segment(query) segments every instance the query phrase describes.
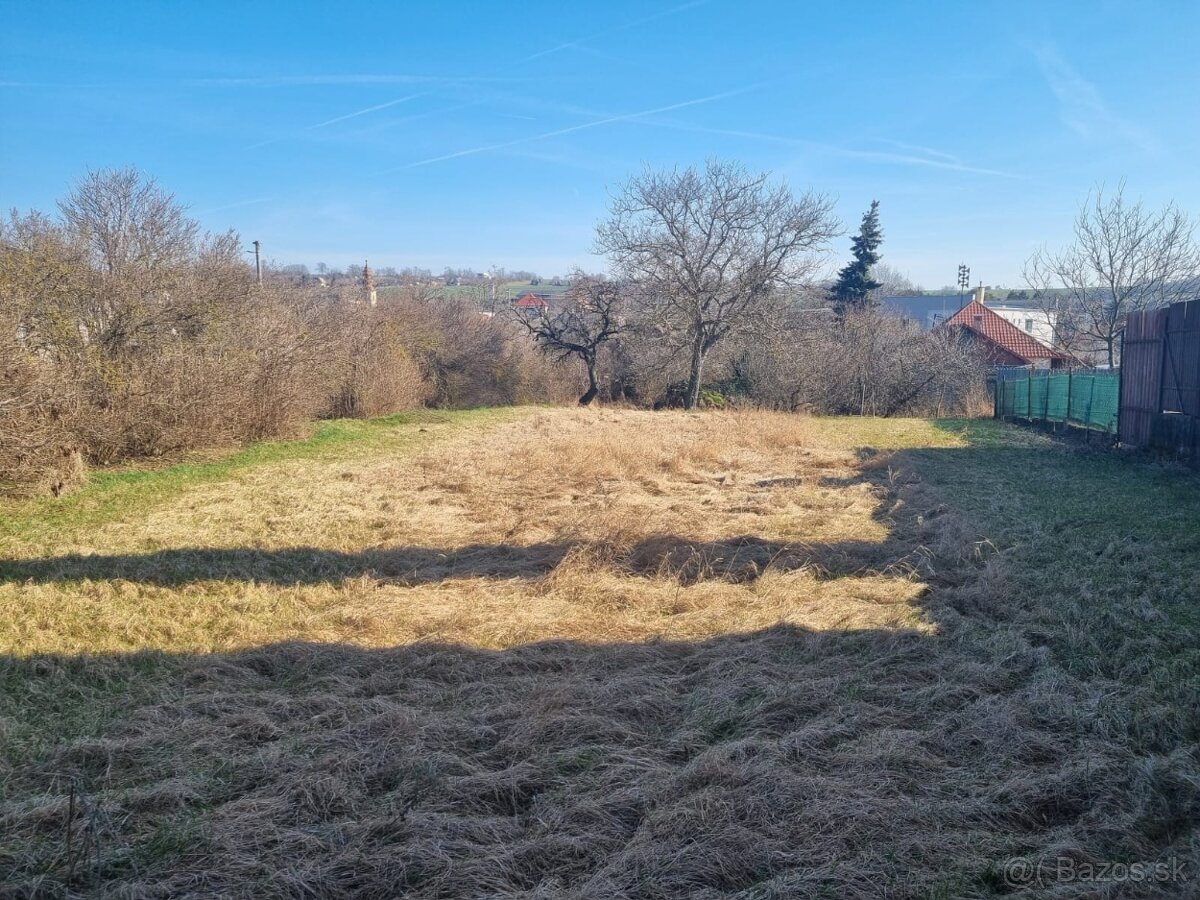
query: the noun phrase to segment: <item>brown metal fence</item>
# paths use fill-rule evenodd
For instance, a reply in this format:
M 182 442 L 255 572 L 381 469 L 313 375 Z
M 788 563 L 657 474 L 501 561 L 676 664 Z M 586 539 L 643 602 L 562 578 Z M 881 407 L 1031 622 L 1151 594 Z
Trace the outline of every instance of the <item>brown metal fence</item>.
M 1165 308 L 1132 313 L 1128 318 L 1123 340 L 1119 437 L 1122 444 L 1132 447 L 1155 447 L 1193 455 L 1200 451 L 1200 301 L 1188 301 Z
M 1148 447 L 1150 443 L 1154 420 L 1161 413 L 1162 365 L 1164 337 L 1168 309 L 1132 313 L 1128 318 L 1123 339 L 1121 363 L 1122 367 L 1119 426 L 1119 439 L 1122 444 L 1134 447 Z

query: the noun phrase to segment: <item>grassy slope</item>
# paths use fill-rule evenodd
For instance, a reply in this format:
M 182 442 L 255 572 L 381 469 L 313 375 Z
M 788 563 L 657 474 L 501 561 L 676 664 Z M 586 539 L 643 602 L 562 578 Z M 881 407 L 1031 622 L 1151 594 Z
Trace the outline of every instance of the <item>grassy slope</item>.
M 244 488 L 246 476 L 271 478 L 273 472 L 295 472 L 297 466 L 333 479 L 343 466 L 366 459 L 409 456 L 425 445 L 464 430 L 486 429 L 527 416 L 534 410 L 518 408 L 404 413 L 370 420 L 342 420 L 319 423 L 306 439 L 263 442 L 229 454 L 162 467 L 132 467 L 94 472 L 83 487 L 64 498 L 0 502 L 0 591 L 5 573 L 4 559 L 54 554 L 127 521 L 138 521 L 214 484 L 235 494 Z M 97 664 L 85 657 L 32 669 L 49 677 L 30 677 L 30 668 L 0 663 L 0 759 L 12 765 L 36 748 L 48 747 L 65 740 L 97 734 L 124 710 L 162 697 L 162 681 L 180 670 L 178 659 L 151 653 L 118 665 Z M 15 650 L 11 631 L 0 652 Z M 70 617 L 72 613 L 47 609 L 48 616 Z M 5 796 L 5 784 L 0 777 L 0 800 Z M 151 616 L 165 616 L 163 609 L 147 612 Z M 11 614 L 4 619 L 11 626 L 16 617 Z M 96 653 L 108 649 L 97 641 Z
M 841 541 L 865 559 L 814 580 L 805 570 L 764 575 L 748 585 L 721 586 L 719 578 L 692 583 L 668 572 L 653 579 L 615 578 L 604 562 L 563 560 L 550 575 L 525 584 L 483 578 L 468 602 L 482 606 L 512 594 L 513 607 L 496 607 L 507 618 L 557 592 L 565 595 L 568 611 L 600 605 L 600 618 L 582 620 L 581 629 L 599 636 L 607 616 L 616 626 L 640 591 L 648 596 L 661 588 L 662 601 L 649 618 L 629 621 L 629 638 L 696 616 L 726 603 L 746 620 L 702 624 L 696 635 L 715 634 L 735 623 L 737 632 L 778 615 L 819 632 L 832 624 L 805 618 L 809 604 L 835 604 L 850 610 L 861 596 L 866 613 L 885 596 L 913 598 L 910 588 L 934 587 L 930 616 L 951 656 L 931 656 L 930 643 L 915 645 L 883 636 L 885 631 L 917 625 L 901 608 L 895 621 L 863 619 L 861 638 L 848 635 L 840 645 L 823 638 L 799 644 L 765 632 L 727 650 L 717 640 L 685 655 L 668 647 L 646 653 L 667 654 L 671 673 L 693 656 L 709 660 L 716 682 L 694 675 L 679 726 L 666 712 L 675 700 L 671 682 L 653 681 L 656 739 L 636 751 L 636 762 L 612 785 L 604 786 L 605 771 L 617 771 L 623 753 L 604 743 L 601 720 L 580 719 L 584 734 L 550 755 L 521 762 L 509 752 L 504 763 L 532 778 L 552 764 L 574 792 L 581 783 L 616 796 L 617 786 L 653 771 L 652 754 L 685 742 L 690 763 L 671 783 L 658 814 L 636 820 L 660 830 L 655 840 L 684 865 L 691 842 L 705 853 L 689 863 L 694 881 L 669 881 L 670 865 L 655 857 L 613 857 L 624 871 L 641 871 L 642 892 L 681 896 L 702 884 L 744 889 L 809 892 L 822 884 L 831 896 L 874 896 L 879 875 L 868 875 L 880 853 L 891 889 L 899 896 L 980 896 L 1001 888 L 996 872 L 967 862 L 961 854 L 973 852 L 995 860 L 997 853 L 1056 846 L 1063 852 L 1145 859 L 1170 848 L 1185 849 L 1200 806 L 1194 751 L 1200 719 L 1200 654 L 1196 642 L 1198 593 L 1195 571 L 1200 549 L 1200 493 L 1195 476 L 1109 454 L 1080 451 L 1018 429 L 992 423 L 850 420 L 810 420 L 803 431 L 803 459 L 782 470 L 735 446 L 697 457 L 695 449 L 669 450 L 661 458 L 659 474 L 630 461 L 625 478 L 643 484 L 651 497 L 664 492 L 672 507 L 635 506 L 612 525 L 615 531 L 636 527 L 661 530 L 691 521 L 698 532 L 723 516 L 732 516 L 731 533 L 745 533 L 752 522 L 760 535 L 786 534 L 801 543 Z M 155 473 L 100 477 L 75 499 L 17 509 L 4 526 L 10 554 L 62 553 L 87 540 L 102 550 L 144 546 L 148 536 L 105 527 L 140 518 L 144 509 L 166 511 L 185 504 L 185 499 L 226 482 L 244 489 L 264 507 L 278 494 L 294 504 L 295 496 L 259 476 L 273 468 L 299 480 L 301 490 L 350 477 L 350 485 L 397 478 L 393 470 L 377 470 L 381 459 L 412 453 L 432 433 L 393 423 L 334 425 L 334 431 L 308 442 L 255 449 L 229 459 Z M 0 662 L 0 765 L 11 767 L 8 776 L 0 768 L 0 803 L 22 804 L 37 765 L 70 769 L 98 750 L 88 737 L 103 737 L 134 710 L 149 718 L 162 716 L 175 705 L 202 702 L 206 677 L 203 659 L 143 653 L 105 662 L 70 655 Z M 511 675 L 501 657 L 460 657 L 464 683 L 447 685 L 429 703 L 503 736 L 524 713 L 512 711 L 527 706 L 535 729 L 550 729 L 577 692 L 585 709 L 571 713 L 587 717 L 587 710 L 634 704 L 642 669 L 664 666 L 658 656 L 639 657 L 636 642 L 613 645 L 614 660 L 599 663 L 593 681 L 538 688 L 523 701 L 505 694 Z M 500 466 L 499 475 L 475 474 L 470 466 L 451 471 L 447 460 L 434 457 L 421 477 L 429 479 L 435 508 L 465 509 L 480 520 L 462 540 L 487 538 L 519 545 L 538 537 L 515 529 L 554 526 L 586 542 L 576 520 L 523 479 Z M 326 698 L 335 703 L 320 716 L 340 716 L 333 707 L 356 708 L 355 693 L 339 700 L 333 695 L 366 667 L 383 672 L 396 663 L 386 656 L 325 663 L 318 651 L 309 664 L 293 669 L 251 652 L 247 664 L 230 659 L 230 672 L 268 672 L 273 665 L 288 673 L 286 684 L 266 675 L 238 690 L 266 710 L 292 696 L 318 710 Z M 185 803 L 180 814 L 157 815 L 155 827 L 130 843 L 132 858 L 107 872 L 116 880 L 134 872 L 162 873 L 184 865 L 198 847 L 219 853 L 219 829 L 209 819 L 205 801 Z M 798 808 L 751 789 L 752 802 L 724 792 L 756 770 L 750 761 L 722 769 L 741 752 L 770 757 L 761 735 L 772 735 L 780 716 L 805 727 L 782 734 L 779 746 L 804 762 L 809 780 L 796 787 L 783 769 L 764 769 L 763 774 L 785 800 L 795 789 Z M 443 617 L 430 636 L 462 640 L 464 635 L 487 646 L 515 646 L 573 627 L 568 618 L 529 626 L 529 636 L 483 617 L 460 626 Z M 372 508 L 333 529 L 296 517 L 291 538 L 302 532 L 307 543 L 323 547 L 365 547 L 380 538 L 379 509 Z M 747 510 L 762 502 L 752 485 L 721 507 L 730 474 L 757 466 L 765 474 L 801 473 L 804 483 L 784 507 Z M 827 829 L 841 844 L 805 846 L 806 868 L 817 881 L 795 883 L 781 861 L 769 821 L 790 816 L 805 838 Z M 562 461 L 555 477 L 570 487 L 570 469 L 580 470 L 579 494 L 567 506 L 588 502 L 621 477 L 621 468 L 591 470 L 594 454 L 579 454 Z M 334 605 L 351 603 L 356 593 L 369 588 L 381 599 L 407 592 L 436 604 L 447 590 L 470 589 L 475 580 L 440 580 L 425 588 L 389 588 L 352 581 L 332 589 Z M 415 607 L 398 610 L 399 619 L 354 618 L 337 626 L 343 631 L 373 627 L 368 644 L 385 645 L 412 640 L 407 622 L 421 612 Z M 594 664 L 587 655 L 556 663 L 552 647 L 517 651 L 510 664 L 518 675 L 548 664 L 547 672 L 590 671 Z M 297 753 L 315 760 L 325 753 L 328 729 L 303 731 L 312 710 L 282 726 Z M 854 574 L 876 546 L 917 566 L 909 576 L 882 579 Z M 402 858 L 411 862 L 396 885 L 432 889 L 439 863 L 410 849 Z M 479 441 L 463 446 L 476 461 L 492 451 L 487 434 L 507 413 L 469 415 L 453 424 L 484 424 Z M 388 690 L 407 698 L 409 673 L 435 671 L 440 657 L 419 652 L 398 662 L 404 679 Z M 328 640 L 322 618 L 337 611 L 322 605 L 316 619 L 278 620 L 288 638 L 306 627 L 313 638 Z M 554 847 L 551 837 L 535 845 L 564 873 L 579 862 L 583 847 Z M 818 776 L 830 759 L 846 771 L 848 782 L 831 785 L 837 805 L 824 808 Z M 447 780 L 430 757 L 429 798 L 404 802 L 435 805 L 445 784 L 468 781 L 465 768 Z M 187 584 L 179 588 L 127 587 L 116 596 L 130 598 L 158 590 L 160 600 L 176 594 L 197 599 L 209 588 Z M 26 590 L 26 601 L 68 596 L 84 585 L 69 582 Z M 731 840 L 725 810 L 752 822 L 747 844 L 713 844 Z M 249 529 L 250 510 L 245 521 L 229 519 L 226 537 L 250 534 L 269 549 L 276 538 Z M 945 802 L 964 803 L 960 815 L 985 824 L 960 836 Z M 474 849 L 479 876 L 498 877 L 492 850 Z M 58 883 L 63 860 L 45 848 L 33 854 Z M 733 673 L 751 661 L 763 668 L 747 690 L 739 686 Z M 374 810 L 339 814 L 366 824 L 365 846 L 375 840 Z M 325 808 L 338 799 L 305 796 L 305 808 L 320 806 L 319 822 L 340 815 Z M 131 791 L 141 780 L 119 766 L 112 782 L 121 790 Z M 550 413 L 541 424 L 549 443 L 567 421 Z M 498 822 L 515 813 L 495 798 L 482 807 Z M 676 821 L 693 837 L 672 850 L 669 822 Z M 865 483 L 885 497 L 886 509 L 863 503 Z M 486 789 L 519 799 L 528 788 L 514 783 Z M 827 689 L 835 692 L 827 714 L 815 712 L 816 698 Z M 858 832 L 872 824 L 875 811 L 886 818 L 888 833 Z M 938 842 L 924 843 L 928 835 L 911 836 L 905 829 L 929 830 L 946 828 Z M 0 863 L 27 850 L 0 840 Z M 34 639 L 24 632 L 25 647 L 56 646 L 53 635 Z M 512 872 L 537 870 L 530 860 L 504 862 Z M 603 854 L 615 854 L 601 828 L 594 842 Z M 476 801 L 456 794 L 446 809 L 468 808 Z M 610 678 L 620 696 L 592 696 Z M 898 803 L 899 796 L 916 795 L 920 814 Z M 375 860 L 359 859 L 358 866 L 381 879 Z M 556 811 L 538 805 L 533 812 L 553 824 Z M 405 497 L 429 497 L 427 486 L 418 482 Z M 866 860 L 855 844 L 862 839 L 877 847 Z M 524 854 L 534 853 L 514 835 L 503 839 Z M 872 537 L 864 549 L 845 542 L 856 534 Z M 548 458 L 534 458 L 532 472 L 549 472 Z M 236 577 L 217 589 L 245 594 Z M 233 776 L 222 772 L 209 775 L 210 784 L 224 784 Z M 886 522 L 892 533 L 879 545 L 878 521 Z M 605 452 L 618 455 L 627 449 L 619 442 L 604 445 Z M 622 885 L 620 870 L 598 885 Z M 581 807 L 575 818 L 601 815 L 596 809 Z M 838 569 L 838 556 L 826 556 L 820 565 Z M 815 730 L 817 721 L 834 721 L 833 731 Z M 557 796 L 549 783 L 535 789 L 543 796 Z M 45 832 L 47 847 L 53 848 L 59 832 Z M 417 519 L 412 526 L 415 532 L 436 525 Z M 239 773 L 250 763 L 234 759 L 229 765 Z M 167 518 L 146 533 L 166 525 L 170 544 L 172 520 Z M 384 709 L 367 701 L 361 716 Z M 336 744 L 336 754 L 352 753 L 351 744 Z M 961 521 L 929 527 L 934 517 Z M 61 803 L 63 784 L 48 787 Z M 636 419 L 654 427 L 666 417 Z M 177 527 L 195 528 L 195 521 L 184 518 Z M 443 573 L 458 579 L 471 568 Z M 844 821 L 834 810 L 844 807 L 851 819 Z M 615 806 L 603 816 L 626 816 Z M 801 612 L 788 605 L 793 597 L 801 601 Z M 345 495 L 332 492 L 328 501 L 341 502 Z M 572 829 L 560 822 L 561 841 Z M 441 720 L 434 718 L 424 727 L 436 730 Z M 768 599 L 784 605 L 757 608 Z M 630 731 L 617 742 L 637 741 Z M 289 589 L 269 587 L 270 597 Z M 471 757 L 470 765 L 482 765 L 483 757 Z M 319 768 L 304 777 L 322 779 Z M 910 479 L 918 492 L 905 494 Z M 638 790 L 655 791 L 653 780 Z M 376 764 L 370 756 L 355 766 Z M 430 819 L 425 830 L 441 828 Z M 932 872 L 915 874 L 926 863 Z M 720 488 L 700 484 L 716 479 Z M 619 497 L 604 501 L 608 510 Z M 675 429 L 690 420 L 676 419 Z
M 1200 700 L 1200 651 L 1196 639 L 1200 621 L 1200 481 L 1189 471 L 1115 453 L 1062 445 L 1042 436 L 989 421 L 940 423 L 946 431 L 963 436 L 970 446 L 966 451 L 923 450 L 912 454 L 917 469 L 957 508 L 977 521 L 1008 561 L 1007 578 L 1028 609 L 1044 608 L 1034 627 L 1043 629 L 1039 637 L 1054 647 L 1068 669 L 1083 676 L 1098 673 L 1121 680 L 1145 678 L 1195 711 Z M 1172 655 L 1162 667 L 1152 665 L 1135 648 L 1140 640 Z M 1076 601 L 1065 608 L 1059 601 L 1066 596 Z
M 114 468 L 93 473 L 84 486 L 61 499 L 6 501 L 0 498 L 0 553 L 19 544 L 45 543 L 49 553 L 54 541 L 75 532 L 145 513 L 148 509 L 177 500 L 184 492 L 201 485 L 236 478 L 240 473 L 253 468 L 307 460 L 355 459 L 370 453 L 406 453 L 455 426 L 501 422 L 521 413 L 516 410 L 483 409 L 479 410 L 403 413 L 371 420 L 341 420 L 318 423 L 306 439 L 262 442 L 236 452 L 165 466 Z

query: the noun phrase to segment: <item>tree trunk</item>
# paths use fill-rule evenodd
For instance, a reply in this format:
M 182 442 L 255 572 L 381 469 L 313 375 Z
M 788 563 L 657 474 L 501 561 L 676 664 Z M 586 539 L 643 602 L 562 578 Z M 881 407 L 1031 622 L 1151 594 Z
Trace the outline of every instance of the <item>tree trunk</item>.
M 585 406 L 589 405 L 594 401 L 598 394 L 598 384 L 596 372 L 596 360 L 593 358 L 585 358 L 585 360 L 589 382 L 589 386 L 586 392 L 579 398 L 579 404 Z
M 692 352 L 691 366 L 684 404 L 685 409 L 690 410 L 698 406 L 705 352 L 703 332 L 699 332 L 695 339 Z

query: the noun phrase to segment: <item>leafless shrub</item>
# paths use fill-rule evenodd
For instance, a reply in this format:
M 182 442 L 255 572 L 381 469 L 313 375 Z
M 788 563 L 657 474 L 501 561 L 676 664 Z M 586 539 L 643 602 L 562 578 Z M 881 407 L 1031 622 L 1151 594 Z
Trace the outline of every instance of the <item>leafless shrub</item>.
M 879 311 L 869 311 L 845 317 L 826 335 L 825 360 L 832 370 L 828 385 L 841 388 L 833 411 L 889 416 L 908 411 L 941 411 L 972 383 L 982 383 L 982 369 L 969 347 L 947 331 L 924 332 L 912 323 L 904 322 Z
M 235 234 L 203 235 L 171 196 L 134 170 L 92 172 L 61 203 L 62 220 L 13 213 L 0 229 L 0 489 L 61 491 L 81 475 L 83 459 L 101 464 L 283 434 L 327 410 L 332 397 L 352 385 L 356 415 L 416 405 L 425 397 L 420 373 L 381 313 L 335 308 L 328 297 L 279 285 L 255 286 Z
M 331 402 L 328 414 L 333 417 L 353 417 L 374 416 L 419 406 L 429 397 L 429 387 L 406 341 L 406 317 L 401 309 L 385 306 L 352 318 L 346 323 L 339 347 L 339 363 L 344 374 Z
M 52 385 L 39 361 L 30 357 L 12 340 L 0 341 L 0 443 L 0 493 L 30 492 L 59 494 L 80 480 L 83 473 L 82 458 L 64 421 Z
M 422 367 L 432 384 L 432 403 L 445 407 L 468 407 L 541 402 L 566 402 L 582 393 L 579 374 L 573 368 L 546 358 L 538 349 L 532 338 L 507 317 L 492 315 L 462 300 L 424 303 L 421 312 L 425 318 L 424 333 L 418 352 Z
M 747 350 L 732 362 L 739 383 L 749 396 L 766 405 L 784 409 L 807 409 L 815 412 L 888 416 L 903 414 L 963 414 L 977 410 L 979 394 L 984 391 L 983 368 L 970 348 L 945 331 L 927 332 L 876 309 L 847 313 L 840 319 L 812 310 L 803 322 L 781 330 L 754 352 Z
M 0 491 L 60 492 L 78 479 L 81 469 L 80 457 L 68 424 L 77 409 L 78 397 L 73 391 L 62 391 L 55 377 L 55 337 L 76 344 L 79 335 L 64 318 L 53 314 L 54 309 L 68 304 L 75 293 L 74 265 L 79 252 L 50 220 L 36 214 L 23 217 L 13 213 L 7 222 L 0 223 Z
M 236 233 L 205 235 L 172 195 L 134 169 L 94 171 L 81 180 L 59 205 L 60 218 L 12 213 L 0 230 L 0 491 L 63 491 L 82 476 L 85 462 L 105 464 L 289 434 L 319 416 L 374 416 L 422 405 L 467 406 L 564 401 L 580 390 L 578 374 L 543 357 L 514 323 L 412 284 L 369 304 L 350 277 L 331 285 L 285 277 L 255 284 Z

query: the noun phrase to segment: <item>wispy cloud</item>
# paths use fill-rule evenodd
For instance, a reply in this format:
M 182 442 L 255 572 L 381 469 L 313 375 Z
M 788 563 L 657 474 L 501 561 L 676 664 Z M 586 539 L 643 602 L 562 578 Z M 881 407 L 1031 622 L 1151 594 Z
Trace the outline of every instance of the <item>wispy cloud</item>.
M 1159 148 L 1154 138 L 1141 127 L 1119 115 L 1109 107 L 1095 84 L 1085 78 L 1067 62 L 1053 45 L 1043 44 L 1033 48 L 1039 67 L 1060 107 L 1060 115 L 1064 123 L 1077 134 L 1089 141 L 1102 141 L 1112 139 L 1129 144 L 1146 153 L 1155 153 Z
M 36 81 L 21 81 L 9 80 L 0 82 L 0 89 L 38 89 L 61 90 L 84 90 L 101 89 L 114 86 L 113 84 L 91 83 L 40 82 Z
M 422 112 L 385 120 L 370 128 L 365 129 L 362 133 L 373 131 L 381 131 L 393 128 L 398 125 L 414 122 L 478 107 L 484 105 L 482 101 L 474 100 L 456 104 L 452 106 L 429 109 Z
M 608 176 L 612 171 L 611 167 L 605 165 L 603 160 L 599 160 L 588 154 L 550 152 L 526 145 L 497 151 L 503 155 L 525 160 Z
M 386 109 L 429 95 L 432 92 L 426 91 L 409 95 L 379 104 L 373 105 L 306 126 L 300 131 L 313 131 L 339 123 Z M 287 138 L 281 136 L 257 142 L 246 147 L 245 150 L 253 150 L 281 142 Z
M 708 4 L 712 0 L 691 0 L 661 11 L 620 23 L 578 38 L 556 44 L 510 61 L 505 61 L 504 70 L 509 70 L 524 63 L 539 59 L 567 50 L 577 50 L 596 55 L 601 52 L 583 45 L 623 31 L 686 12 Z M 484 83 L 494 79 L 494 74 L 486 74 L 478 77 L 458 79 L 458 83 L 475 82 Z M 534 117 L 512 114 L 510 118 L 525 119 L 534 122 Z M 373 108 L 348 115 L 346 118 L 374 111 Z M 447 112 L 460 109 L 462 104 L 446 108 Z
M 477 102 L 490 108 L 498 115 L 540 117 L 555 115 L 582 118 L 604 118 L 614 114 L 610 109 L 603 109 L 539 96 L 537 97 L 505 91 L 482 90 L 474 94 Z
M 386 170 L 378 174 L 419 167 L 460 158 L 509 148 L 612 124 L 636 120 L 681 109 L 709 103 L 746 93 L 756 86 L 721 92 L 703 97 L 651 109 L 611 116 L 571 126 L 507 141 L 482 145 L 442 155 L 431 157 Z

